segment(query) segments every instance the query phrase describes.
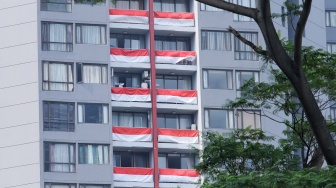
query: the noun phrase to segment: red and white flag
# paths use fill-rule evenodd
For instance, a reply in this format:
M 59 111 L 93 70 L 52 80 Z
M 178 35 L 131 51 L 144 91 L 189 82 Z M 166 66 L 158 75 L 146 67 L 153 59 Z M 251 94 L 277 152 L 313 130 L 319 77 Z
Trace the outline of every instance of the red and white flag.
M 154 24 L 158 25 L 177 26 L 194 26 L 194 13 L 176 12 L 154 12 Z
M 190 51 L 162 51 L 156 50 L 155 53 L 155 59 L 156 63 L 174 64 L 176 64 L 182 60 L 193 61 L 196 59 L 196 52 Z
M 153 169 L 149 168 L 138 168 L 120 167 L 114 167 L 114 181 L 131 182 L 153 182 Z
M 199 179 L 200 175 L 196 170 L 175 169 L 174 169 L 159 169 L 160 177 L 160 182 L 180 183 L 197 183 Z
M 110 9 L 109 12 L 110 22 L 128 23 L 143 24 L 148 24 L 148 11 L 144 10 L 133 10 L 115 9 Z
M 152 141 L 152 137 L 151 132 L 152 132 L 151 128 L 138 128 L 120 127 L 113 127 L 112 130 L 112 134 L 113 140 L 117 141 L 136 142 L 148 142 Z
M 161 142 L 180 143 L 198 143 L 198 131 L 196 130 L 187 130 L 169 129 L 158 129 L 158 141 Z
M 111 97 L 112 101 L 120 101 L 137 102 L 146 102 L 151 101 L 150 90 L 145 88 L 111 88 Z
M 197 104 L 197 94 L 196 90 L 177 90 L 161 89 L 157 89 L 157 102 L 172 103 L 176 103 L 193 104 Z
M 146 49 L 132 50 L 128 50 L 120 48 L 110 48 L 110 61 L 112 62 L 116 62 L 135 63 L 148 63 L 150 62 L 149 51 Z

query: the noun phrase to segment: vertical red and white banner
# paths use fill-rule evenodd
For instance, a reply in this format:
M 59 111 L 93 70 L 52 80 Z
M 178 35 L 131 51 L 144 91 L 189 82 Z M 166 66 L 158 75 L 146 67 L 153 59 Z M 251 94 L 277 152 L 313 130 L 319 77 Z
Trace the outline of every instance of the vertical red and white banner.
M 197 183 L 200 177 L 200 174 L 195 170 L 176 169 L 161 169 L 159 170 L 160 174 L 160 182 L 180 183 Z
M 138 128 L 120 127 L 112 127 L 112 134 L 113 140 L 117 141 L 134 142 L 148 142 L 152 141 L 152 137 L 151 132 L 152 132 L 151 128 Z
M 132 63 L 149 63 L 149 51 L 146 49 L 132 50 L 128 50 L 120 48 L 110 48 L 110 61 L 113 62 Z
M 110 8 L 109 13 L 110 22 L 125 23 L 144 24 L 148 24 L 148 11 L 142 10 L 133 10 L 115 9 L 111 9 Z
M 150 92 L 150 90 L 145 88 L 111 88 L 111 97 L 112 101 L 118 101 L 137 102 L 147 102 L 151 101 Z
M 120 167 L 114 167 L 113 172 L 114 170 L 114 181 L 129 182 L 153 182 L 153 169 L 149 168 L 138 168 Z
M 158 141 L 160 142 L 179 143 L 185 143 L 187 144 L 198 143 L 198 130 L 188 130 L 170 129 L 158 129 Z
M 172 103 L 176 103 L 193 104 L 197 104 L 197 91 L 195 90 L 177 90 L 161 89 L 157 89 L 157 102 Z
M 190 51 L 162 51 L 156 50 L 155 53 L 155 61 L 156 63 L 171 64 L 176 64 L 183 60 L 190 61 L 195 61 L 196 57 L 196 52 Z
M 191 27 L 195 25 L 194 22 L 194 13 L 178 12 L 154 12 L 154 24 L 158 25 L 175 26 L 182 26 Z

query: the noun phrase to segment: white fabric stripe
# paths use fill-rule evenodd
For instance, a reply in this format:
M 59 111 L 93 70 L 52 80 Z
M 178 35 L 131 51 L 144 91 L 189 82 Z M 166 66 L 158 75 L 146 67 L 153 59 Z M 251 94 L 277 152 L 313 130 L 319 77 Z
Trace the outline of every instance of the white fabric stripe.
M 155 59 L 156 63 L 162 63 L 171 64 L 175 64 L 183 60 L 193 61 L 195 60 L 195 56 L 178 57 L 164 56 L 156 56 Z
M 148 56 L 131 56 L 115 55 L 110 55 L 110 61 L 115 62 L 116 62 L 135 63 L 133 62 L 137 63 L 149 63 L 150 61 L 150 57 Z
M 154 24 L 159 25 L 177 26 L 194 26 L 194 19 L 181 19 L 165 18 L 154 18 Z
M 163 135 L 158 135 L 158 141 L 161 142 L 168 142 L 172 143 L 170 142 L 177 143 L 198 143 L 198 137 L 181 137 L 177 136 Z
M 153 175 L 139 175 L 123 174 L 118 174 L 114 173 L 114 181 L 132 182 L 153 182 Z
M 168 175 L 160 175 L 160 182 L 164 182 L 179 183 L 197 183 L 199 178 L 199 177 L 180 176 Z
M 150 95 L 134 95 L 120 94 L 116 94 L 112 93 L 111 96 L 112 101 L 120 101 L 137 102 L 146 102 L 151 101 L 151 99 Z
M 148 24 L 148 17 L 138 16 L 119 15 L 110 15 L 109 18 L 110 18 L 110 22 L 114 22 L 129 23 L 144 24 Z
M 124 134 L 112 133 L 113 139 L 113 140 L 118 141 L 136 142 L 148 142 L 152 141 L 152 136 L 151 134 L 135 135 L 128 135 Z
M 197 104 L 197 97 L 182 97 L 178 96 L 164 95 L 157 95 L 157 102 L 175 103 L 179 103 L 192 104 Z

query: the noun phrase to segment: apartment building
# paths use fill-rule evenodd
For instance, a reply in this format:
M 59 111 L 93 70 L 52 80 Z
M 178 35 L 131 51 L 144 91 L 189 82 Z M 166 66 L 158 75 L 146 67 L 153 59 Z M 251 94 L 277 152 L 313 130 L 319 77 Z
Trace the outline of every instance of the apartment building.
M 211 131 L 225 132 L 251 125 L 255 128 L 261 128 L 269 134 L 279 138 L 283 137 L 282 131 L 285 127 L 261 116 L 262 113 L 271 113 L 264 109 L 252 109 L 248 112 L 223 108 L 227 100 L 241 95 L 240 88 L 245 81 L 253 77 L 258 82 L 267 82 L 268 75 L 259 71 L 263 62 L 252 50 L 225 30 L 229 25 L 242 33 L 244 37 L 261 46 L 265 46 L 260 32 L 256 24 L 248 18 L 190 0 L 128 0 L 106 1 L 92 5 L 92 3 L 76 3 L 72 0 L 2 0 L 0 4 L 0 97 L 0 187 L 55 188 L 113 188 L 132 187 L 195 188 L 201 176 L 193 168 L 198 161 L 192 148 L 202 149 L 202 132 Z M 334 21 L 333 12 L 336 6 L 331 0 L 326 2 L 327 12 L 327 30 L 319 19 L 325 15 L 324 2 L 314 2 L 312 21 L 307 25 L 315 31 L 327 32 L 328 49 L 333 50 L 332 28 Z M 305 42 L 326 48 L 325 35 L 310 34 L 307 29 Z M 274 24 L 284 37 L 290 38 L 291 34 L 288 23 L 276 18 Z M 272 1 L 272 11 L 280 13 L 285 11 L 282 2 Z M 255 6 L 254 0 L 232 1 L 235 3 L 251 7 Z M 274 118 L 287 118 L 283 113 Z

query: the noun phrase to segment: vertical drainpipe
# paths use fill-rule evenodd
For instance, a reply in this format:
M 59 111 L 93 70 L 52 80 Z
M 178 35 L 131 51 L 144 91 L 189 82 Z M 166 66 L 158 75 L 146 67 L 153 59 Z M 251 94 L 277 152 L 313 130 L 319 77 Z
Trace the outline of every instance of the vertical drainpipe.
M 157 120 L 157 105 L 156 98 L 157 100 L 156 79 L 156 74 L 155 59 L 154 38 L 154 19 L 153 0 L 149 0 L 149 17 L 150 47 L 150 71 L 151 87 L 150 85 L 151 91 L 152 115 L 152 119 L 153 151 L 154 173 L 154 186 L 155 188 L 159 188 L 159 178 L 158 157 L 158 141 Z

